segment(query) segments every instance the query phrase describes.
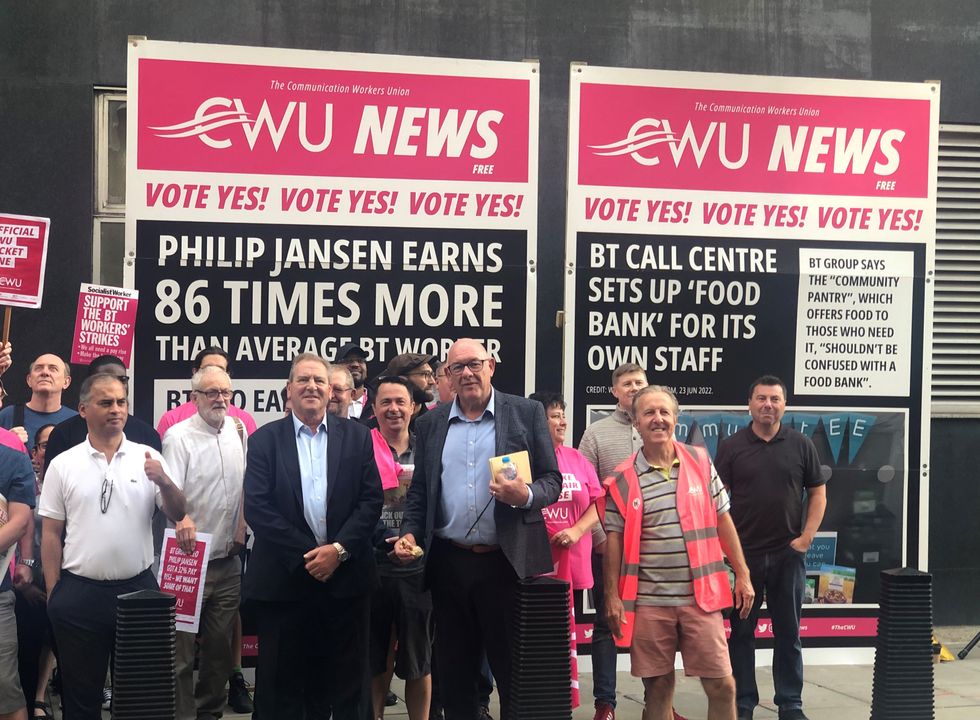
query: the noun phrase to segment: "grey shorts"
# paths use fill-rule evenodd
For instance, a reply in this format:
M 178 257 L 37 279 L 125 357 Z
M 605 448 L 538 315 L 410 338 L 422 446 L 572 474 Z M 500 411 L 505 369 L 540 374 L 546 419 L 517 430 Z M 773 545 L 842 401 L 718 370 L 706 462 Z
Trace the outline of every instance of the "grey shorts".
M 396 633 L 397 645 L 395 657 L 395 673 L 399 678 L 407 680 L 420 679 L 431 673 L 431 660 L 433 633 L 431 598 L 430 593 L 424 589 L 422 572 L 415 575 L 381 578 L 381 587 L 377 589 L 372 598 L 369 655 L 372 675 L 379 675 L 385 672 L 393 625 Z
M 25 707 L 25 697 L 19 680 L 18 659 L 17 624 L 14 610 L 15 602 L 14 592 L 11 590 L 0 593 L 0 714 L 12 713 Z

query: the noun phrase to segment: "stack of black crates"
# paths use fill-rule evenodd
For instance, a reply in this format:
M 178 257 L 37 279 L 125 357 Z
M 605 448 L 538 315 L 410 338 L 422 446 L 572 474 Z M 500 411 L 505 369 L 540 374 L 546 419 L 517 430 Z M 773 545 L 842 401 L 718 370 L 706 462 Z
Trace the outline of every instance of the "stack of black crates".
M 516 720 L 570 720 L 571 716 L 569 584 L 565 582 L 550 578 L 538 578 L 520 583 L 514 611 L 514 642 L 512 650 L 512 681 L 510 717 Z
M 118 596 L 112 711 L 113 720 L 172 720 L 175 716 L 175 596 L 154 591 L 146 590 Z
M 931 575 L 912 569 L 905 568 L 881 572 L 880 608 L 873 680 L 871 720 L 930 720 L 935 715 L 932 645 L 932 594 Z

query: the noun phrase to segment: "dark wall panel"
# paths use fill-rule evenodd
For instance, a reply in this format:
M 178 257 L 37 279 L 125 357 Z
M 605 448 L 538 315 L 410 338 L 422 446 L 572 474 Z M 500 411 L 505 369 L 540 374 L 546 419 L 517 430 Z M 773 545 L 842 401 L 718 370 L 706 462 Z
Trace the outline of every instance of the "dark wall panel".
M 29 391 L 24 380 L 30 361 L 43 352 L 55 352 L 67 358 L 70 353 L 79 283 L 91 281 L 92 198 L 93 188 L 92 157 L 93 114 L 91 89 L 81 84 L 53 82 L 42 86 L 2 81 L 0 85 L 0 139 L 3 171 L 0 175 L 0 211 L 49 217 L 51 221 L 49 252 L 41 310 L 14 309 L 12 313 L 11 340 L 14 345 L 15 366 L 5 375 L 5 384 L 12 401 L 25 401 Z M 69 391 L 68 396 L 73 405 L 77 396 Z
M 977 439 L 980 435 L 980 419 L 936 419 L 931 424 L 931 473 L 929 522 L 930 532 L 930 570 L 934 576 L 935 624 L 940 625 L 963 624 L 980 625 L 980 525 L 977 521 L 977 512 L 980 507 L 980 483 L 977 476 Z
M 980 4 L 972 0 L 948 0 L 924 3 L 917 0 L 874 0 L 871 4 L 874 19 L 870 45 L 873 60 L 872 71 L 874 79 L 914 81 L 937 80 L 942 82 L 940 115 L 942 122 L 980 124 Z

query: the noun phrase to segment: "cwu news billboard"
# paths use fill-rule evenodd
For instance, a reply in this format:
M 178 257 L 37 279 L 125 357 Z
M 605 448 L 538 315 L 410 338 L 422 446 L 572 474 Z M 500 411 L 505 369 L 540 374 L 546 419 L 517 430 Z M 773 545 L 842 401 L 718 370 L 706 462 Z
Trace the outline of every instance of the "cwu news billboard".
M 537 198 L 538 66 L 532 62 L 490 62 L 159 42 L 134 39 L 129 54 L 127 253 L 126 284 L 141 291 L 133 389 L 137 414 L 154 418 L 188 398 L 190 361 L 203 348 L 218 344 L 232 357 L 236 404 L 256 415 L 260 423 L 282 415 L 281 391 L 293 356 L 307 350 L 331 360 L 339 346 L 353 339 L 366 348 L 372 377 L 401 352 L 423 352 L 442 357 L 458 336 L 480 337 L 497 360 L 500 383 L 518 392 L 530 385 L 526 357 L 534 353 Z
M 682 407 L 676 438 L 715 450 L 720 441 L 748 424 L 749 383 L 762 374 L 776 374 L 789 386 L 786 422 L 814 440 L 828 484 L 829 507 L 821 529 L 836 537 L 827 567 L 840 567 L 850 583 L 846 606 L 831 613 L 840 623 L 810 622 L 817 636 L 868 640 L 875 624 L 853 619 L 875 616 L 880 570 L 924 563 L 927 554 L 924 511 L 928 493 L 929 425 L 928 385 L 935 241 L 939 87 L 934 83 L 914 84 L 636 70 L 573 65 L 570 74 L 569 177 L 566 246 L 565 396 L 573 409 L 573 438 L 615 405 L 609 391 L 612 370 L 625 361 L 644 366 L 650 382 L 674 388 Z M 820 606 L 820 568 L 812 568 L 810 604 Z

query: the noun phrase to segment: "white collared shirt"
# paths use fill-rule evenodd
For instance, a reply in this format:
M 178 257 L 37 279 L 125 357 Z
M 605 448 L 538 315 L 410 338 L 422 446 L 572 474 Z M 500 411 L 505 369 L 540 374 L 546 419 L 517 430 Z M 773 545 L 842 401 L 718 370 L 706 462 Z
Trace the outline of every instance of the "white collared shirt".
M 187 503 L 185 512 L 194 522 L 198 532 L 213 534 L 210 558 L 214 560 L 227 557 L 230 553 L 238 523 L 242 499 L 245 462 L 244 442 L 238 431 L 234 417 L 226 416 L 220 431 L 209 424 L 196 412 L 194 415 L 170 427 L 163 439 L 163 455 L 172 472 L 171 479 L 183 488 Z
M 353 398 L 348 409 L 348 419 L 359 419 L 367 402 L 367 389 L 365 385 L 361 390 L 357 398 Z
M 87 440 L 56 456 L 46 473 L 39 504 L 39 513 L 42 517 L 65 521 L 65 530 L 62 569 L 93 580 L 119 580 L 131 578 L 148 568 L 153 561 L 152 518 L 155 508 L 162 505 L 161 490 L 144 473 L 145 453 L 162 462 L 164 472 L 180 487 L 160 453 L 150 447 L 128 441 L 124 437 L 111 462 Z M 103 482 L 107 483 L 106 500 L 102 499 Z

